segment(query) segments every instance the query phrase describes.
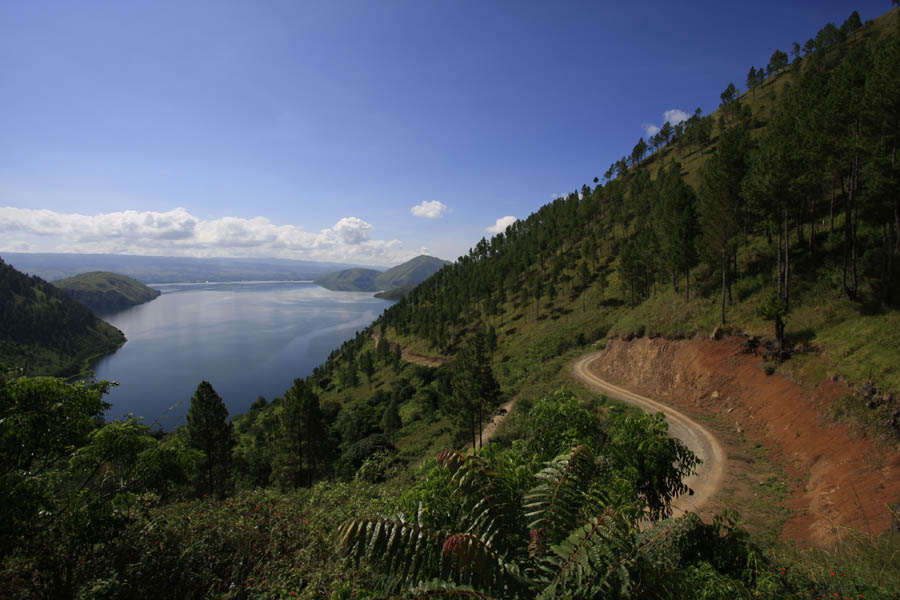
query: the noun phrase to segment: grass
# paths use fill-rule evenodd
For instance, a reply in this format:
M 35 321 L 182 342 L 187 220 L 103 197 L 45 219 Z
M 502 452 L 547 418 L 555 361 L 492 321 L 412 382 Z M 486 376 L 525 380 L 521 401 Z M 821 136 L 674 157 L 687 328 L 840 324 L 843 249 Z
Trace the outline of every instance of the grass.
M 805 575 L 809 582 L 811 590 L 816 590 L 816 597 L 830 597 L 897 598 L 900 579 L 900 537 L 893 531 L 874 538 L 859 533 L 851 529 L 840 529 L 837 544 L 830 548 L 817 548 L 799 549 L 785 546 L 770 550 L 773 557 Z M 862 582 L 873 595 L 861 595 L 859 587 Z

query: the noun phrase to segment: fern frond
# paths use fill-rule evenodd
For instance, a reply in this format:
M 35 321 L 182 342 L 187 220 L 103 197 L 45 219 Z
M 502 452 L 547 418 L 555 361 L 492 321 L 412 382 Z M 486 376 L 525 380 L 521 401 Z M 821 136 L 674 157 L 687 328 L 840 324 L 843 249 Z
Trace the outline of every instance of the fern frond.
M 485 460 L 476 455 L 459 462 L 451 480 L 454 487 L 454 497 L 459 503 L 466 521 L 459 524 L 467 533 L 477 536 L 496 551 L 503 553 L 522 548 L 527 544 L 525 525 L 521 506 L 502 483 L 498 475 Z
M 351 521 L 342 525 L 338 532 L 342 549 L 357 561 L 366 560 L 388 576 L 389 588 L 397 589 L 414 585 L 424 580 L 443 577 L 450 573 L 450 559 L 442 550 L 446 534 L 427 529 L 418 524 L 405 521 L 402 517 L 392 520 L 377 517 Z
M 528 584 L 520 573 L 516 564 L 507 560 L 505 556 L 474 535 L 460 533 L 451 535 L 427 529 L 399 518 L 395 520 L 380 518 L 361 519 L 345 523 L 339 530 L 340 544 L 344 551 L 358 562 L 365 560 L 385 575 L 385 590 L 391 593 L 402 589 L 423 591 L 430 588 L 425 582 L 442 582 L 437 590 L 465 591 L 465 585 L 490 593 L 526 589 Z
M 552 598 L 560 595 L 573 598 L 594 598 L 616 586 L 619 595 L 626 596 L 630 593 L 633 584 L 629 568 L 635 558 L 635 548 L 629 521 L 608 507 L 590 523 L 578 529 L 562 542 L 551 548 L 552 553 L 542 559 L 540 567 L 548 580 L 539 598 Z
M 539 557 L 547 546 L 558 543 L 575 528 L 579 520 L 579 513 L 585 501 L 584 491 L 597 474 L 598 469 L 596 460 L 589 448 L 583 445 L 575 448 L 569 453 L 561 455 L 546 464 L 545 468 L 535 476 L 541 482 L 530 490 L 524 498 L 525 517 L 531 519 L 528 526 L 532 533 L 531 554 Z
M 499 553 L 477 537 L 469 534 L 460 533 L 450 536 L 444 541 L 443 552 L 453 558 L 453 580 L 461 584 L 470 585 L 490 593 L 502 593 L 508 597 L 510 591 L 522 591 L 529 585 L 521 575 L 515 563 L 507 561 L 505 556 Z
M 482 600 L 493 600 L 495 597 L 476 590 L 470 586 L 465 586 L 438 580 L 436 580 L 425 584 L 422 584 L 408 591 L 407 596 L 415 599 L 438 598 L 476 598 Z
M 456 472 L 458 468 L 466 459 L 466 455 L 454 449 L 444 449 L 437 454 L 437 462 L 439 466 L 446 468 L 451 471 L 451 474 Z

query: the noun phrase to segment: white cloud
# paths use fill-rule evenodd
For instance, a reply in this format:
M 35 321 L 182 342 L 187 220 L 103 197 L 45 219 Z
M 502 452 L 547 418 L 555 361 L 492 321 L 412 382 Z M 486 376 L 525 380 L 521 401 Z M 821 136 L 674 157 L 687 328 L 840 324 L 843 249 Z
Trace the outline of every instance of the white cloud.
M 263 216 L 250 219 L 229 217 L 203 221 L 180 207 L 167 212 L 131 211 L 108 213 L 91 216 L 46 210 L 0 207 L 0 231 L 5 239 L 0 250 L 15 251 L 26 247 L 34 251 L 55 252 L 110 253 L 210 257 L 269 257 L 348 262 L 380 265 L 402 262 L 415 256 L 415 252 L 404 250 L 399 240 L 377 240 L 371 238 L 372 225 L 356 217 L 343 217 L 333 226 L 317 233 L 305 231 L 294 225 L 276 225 Z
M 421 204 L 411 207 L 411 214 L 417 217 L 433 219 L 440 218 L 449 212 L 448 207 L 439 201 L 434 200 L 432 201 L 423 201 Z
M 331 230 L 338 236 L 343 243 L 351 245 L 357 245 L 369 241 L 369 232 L 374 228 L 370 224 L 356 217 L 346 217 L 339 220 Z
M 685 111 L 678 109 L 671 109 L 664 112 L 663 117 L 663 123 L 667 122 L 674 126 L 690 118 L 690 116 Z M 661 127 L 651 123 L 645 123 L 641 125 L 647 137 L 651 137 L 659 132 Z
M 664 122 L 668 122 L 672 124 L 672 125 L 676 125 L 681 122 L 689 119 L 689 115 L 685 112 L 679 109 L 673 109 L 665 111 L 664 116 Z
M 485 228 L 484 232 L 496 234 L 500 233 L 505 231 L 507 227 L 516 221 L 516 217 L 512 216 L 504 216 L 504 217 L 497 219 L 494 225 L 489 227 Z

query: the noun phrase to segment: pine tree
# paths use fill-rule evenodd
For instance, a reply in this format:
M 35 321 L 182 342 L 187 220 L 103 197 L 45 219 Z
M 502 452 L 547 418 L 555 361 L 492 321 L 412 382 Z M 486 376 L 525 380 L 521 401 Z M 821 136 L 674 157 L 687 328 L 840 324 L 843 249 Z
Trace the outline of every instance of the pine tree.
M 739 126 L 733 126 L 721 135 L 716 154 L 708 160 L 701 170 L 702 180 L 699 197 L 699 213 L 702 230 L 702 242 L 708 251 L 707 258 L 712 265 L 721 259 L 722 285 L 722 297 L 721 320 L 725 324 L 725 307 L 726 291 L 730 289 L 729 266 L 732 255 L 736 250 L 738 236 L 741 232 L 743 201 L 741 185 L 747 170 L 746 155 L 750 140 L 749 135 L 745 129 Z
M 318 397 L 311 388 L 303 380 L 295 379 L 291 388 L 285 393 L 280 421 L 281 431 L 280 455 L 278 460 L 280 476 L 292 486 L 311 485 L 320 469 L 325 447 L 324 425 Z
M 232 424 L 227 421 L 228 411 L 222 399 L 208 381 L 201 381 L 191 399 L 191 403 L 187 418 L 187 433 L 190 446 L 203 452 L 204 456 L 199 466 L 200 476 L 197 482 L 198 491 L 202 493 L 223 495 L 229 492 L 232 461 L 232 450 L 236 442 Z
M 501 390 L 492 372 L 486 350 L 485 336 L 481 331 L 472 336 L 457 356 L 453 364 L 452 395 L 450 409 L 451 415 L 461 426 L 469 428 L 472 436 L 473 449 L 476 444 L 476 432 L 478 432 L 478 447 L 481 445 L 481 426 L 499 405 L 501 398 Z
M 360 368 L 366 376 L 371 389 L 372 378 L 375 372 L 375 366 L 373 357 L 371 351 L 367 351 L 360 354 L 359 363 Z
M 385 409 L 382 417 L 381 424 L 382 429 L 390 441 L 393 442 L 396 432 L 402 427 L 402 421 L 400 416 L 396 397 L 393 397 L 388 405 Z

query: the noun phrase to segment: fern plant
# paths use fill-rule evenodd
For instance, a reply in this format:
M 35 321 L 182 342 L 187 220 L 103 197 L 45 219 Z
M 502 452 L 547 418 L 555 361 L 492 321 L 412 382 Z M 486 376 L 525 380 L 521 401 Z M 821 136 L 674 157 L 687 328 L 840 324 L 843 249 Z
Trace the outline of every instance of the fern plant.
M 384 574 L 384 589 L 389 594 L 402 592 L 414 597 L 525 598 L 572 598 L 625 597 L 639 595 L 643 582 L 639 558 L 654 541 L 639 543 L 635 511 L 606 505 L 601 494 L 591 492 L 593 483 L 610 469 L 605 459 L 596 457 L 588 446 L 580 446 L 550 462 L 536 475 L 538 483 L 518 502 L 512 498 L 486 460 L 477 455 L 468 457 L 456 451 L 443 451 L 437 462 L 452 473 L 450 490 L 459 507 L 458 518 L 446 530 L 424 527 L 421 509 L 413 519 L 398 515 L 393 518 L 375 517 L 345 522 L 340 531 L 340 542 L 345 552 L 358 561 L 365 560 Z

